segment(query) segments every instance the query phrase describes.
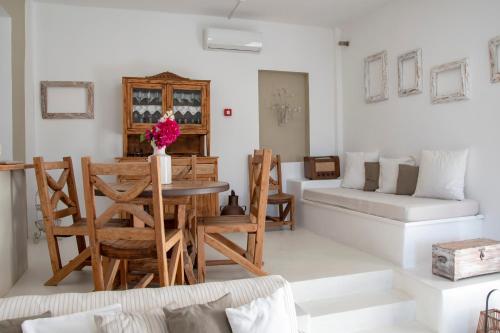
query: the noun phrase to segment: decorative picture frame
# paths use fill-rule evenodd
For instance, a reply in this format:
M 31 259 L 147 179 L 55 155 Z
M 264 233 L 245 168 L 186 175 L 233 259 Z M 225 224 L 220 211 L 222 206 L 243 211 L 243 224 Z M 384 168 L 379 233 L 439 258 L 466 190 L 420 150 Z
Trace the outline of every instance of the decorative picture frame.
M 460 60 L 437 66 L 431 69 L 431 91 L 432 103 L 434 104 L 451 102 L 465 100 L 469 99 L 470 91 L 470 75 L 469 62 L 467 58 L 465 58 Z M 459 82 L 457 82 L 457 89 L 443 94 L 439 92 L 439 76 L 445 73 L 455 71 L 457 71 L 459 78 Z
M 94 82 L 74 81 L 41 81 L 41 110 L 43 119 L 94 119 Z M 82 88 L 86 90 L 86 104 L 85 108 L 86 112 L 80 113 L 69 113 L 49 112 L 48 107 L 48 92 L 49 88 Z
M 386 100 L 389 98 L 388 78 L 387 57 L 387 51 L 383 51 L 372 55 L 365 58 L 364 65 L 365 99 L 366 103 L 374 103 Z M 379 82 L 373 82 L 378 79 L 374 77 L 372 77 L 371 66 L 378 63 L 380 67 L 379 79 L 378 77 Z M 372 92 L 372 86 L 374 83 L 378 84 L 379 88 L 377 92 Z
M 491 83 L 499 83 L 500 81 L 500 59 L 499 61 L 500 55 L 500 36 L 497 36 L 489 41 L 489 54 L 490 58 L 491 78 Z
M 422 49 L 416 49 L 398 56 L 398 94 L 400 97 L 404 97 L 412 95 L 419 94 L 423 92 L 423 78 L 422 55 Z M 414 62 L 413 70 L 414 72 L 412 76 L 414 77 L 414 81 L 412 86 L 406 86 L 405 83 L 407 80 L 405 68 L 405 62 Z

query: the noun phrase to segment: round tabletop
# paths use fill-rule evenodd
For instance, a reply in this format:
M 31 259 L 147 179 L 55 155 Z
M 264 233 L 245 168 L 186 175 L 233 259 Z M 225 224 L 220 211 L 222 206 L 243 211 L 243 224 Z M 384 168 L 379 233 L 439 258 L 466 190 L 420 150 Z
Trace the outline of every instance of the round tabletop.
M 223 192 L 229 190 L 229 184 L 225 182 L 202 180 L 186 180 L 184 181 L 174 181 L 170 184 L 162 185 L 162 196 L 167 197 L 188 196 L 210 194 Z M 120 183 L 112 184 L 111 187 L 118 192 L 126 192 L 135 183 Z M 152 195 L 151 187 L 147 187 L 139 197 L 151 197 Z M 96 190 L 96 195 L 103 195 L 97 191 Z

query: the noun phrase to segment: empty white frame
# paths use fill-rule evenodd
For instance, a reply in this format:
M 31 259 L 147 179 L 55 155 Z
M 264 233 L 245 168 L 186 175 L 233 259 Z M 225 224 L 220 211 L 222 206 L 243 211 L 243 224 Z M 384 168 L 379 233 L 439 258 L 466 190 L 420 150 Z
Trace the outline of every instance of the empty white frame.
M 417 49 L 398 56 L 398 93 L 400 97 L 408 96 L 422 93 L 423 79 L 422 70 L 422 49 Z
M 491 77 L 491 83 L 496 83 L 500 82 L 500 36 L 497 36 L 489 41 L 489 53 L 490 57 Z
M 432 103 L 436 104 L 464 100 L 469 98 L 470 87 L 469 84 L 469 64 L 467 58 L 460 60 L 434 67 L 431 71 L 431 89 Z
M 388 83 L 387 60 L 387 51 L 384 51 L 365 58 L 364 70 L 365 88 L 365 101 L 368 103 L 373 103 L 382 101 L 388 99 Z

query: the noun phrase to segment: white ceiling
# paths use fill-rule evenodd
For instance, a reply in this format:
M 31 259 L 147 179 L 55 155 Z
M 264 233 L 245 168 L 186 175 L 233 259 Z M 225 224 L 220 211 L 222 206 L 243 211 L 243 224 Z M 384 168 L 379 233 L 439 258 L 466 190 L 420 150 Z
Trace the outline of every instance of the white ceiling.
M 239 7 L 234 16 L 236 18 L 310 25 L 334 27 L 355 17 L 360 16 L 392 0 L 245 0 Z M 71 4 L 86 6 L 154 10 L 166 11 L 176 13 L 182 13 L 226 17 L 238 0 L 38 0 L 44 2 Z

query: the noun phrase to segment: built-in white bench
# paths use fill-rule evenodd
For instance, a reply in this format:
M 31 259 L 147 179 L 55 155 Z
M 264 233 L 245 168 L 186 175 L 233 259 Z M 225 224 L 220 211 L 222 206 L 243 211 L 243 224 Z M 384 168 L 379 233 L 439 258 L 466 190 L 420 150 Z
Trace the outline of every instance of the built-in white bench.
M 482 237 L 483 216 L 479 214 L 479 204 L 472 200 L 459 201 L 412 197 L 340 188 L 339 186 L 326 188 L 302 188 L 295 186 L 301 190 L 294 192 L 299 198 L 300 208 L 298 218 L 299 224 L 319 234 L 329 237 L 334 240 L 359 249 L 390 261 L 405 268 L 413 268 L 417 263 L 431 262 L 432 244 L 442 242 Z

